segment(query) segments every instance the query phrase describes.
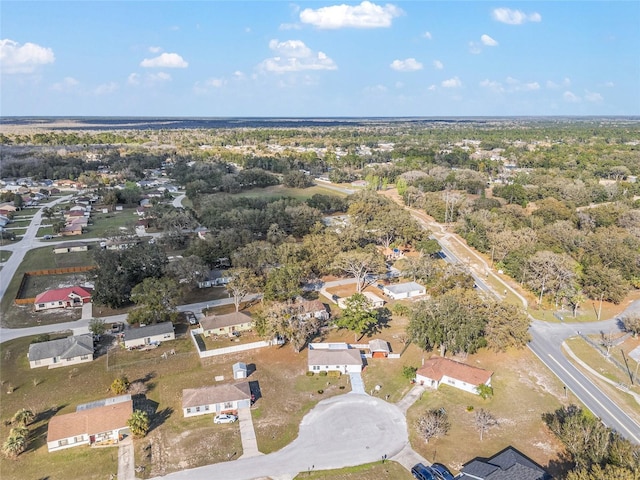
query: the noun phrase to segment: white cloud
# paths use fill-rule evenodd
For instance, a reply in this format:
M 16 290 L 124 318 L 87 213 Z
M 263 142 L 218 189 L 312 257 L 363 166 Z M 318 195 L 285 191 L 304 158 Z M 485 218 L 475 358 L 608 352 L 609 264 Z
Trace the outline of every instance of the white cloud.
M 141 67 L 150 68 L 184 68 L 188 67 L 188 64 L 179 54 L 173 53 L 164 53 L 154 58 L 148 59 L 144 59 L 140 64 Z
M 56 60 L 52 49 L 28 42 L 22 45 L 10 39 L 0 39 L 0 68 L 3 73 L 11 74 L 28 73 L 32 73 L 39 66 L 52 63 Z
M 483 51 L 482 50 L 479 45 L 475 42 L 474 41 L 470 41 L 468 45 L 469 45 L 469 49 L 470 53 L 475 54 L 479 54 Z
M 389 66 L 394 70 L 404 72 L 408 72 L 417 71 L 423 69 L 423 65 L 414 58 L 408 58 L 404 60 L 394 60 Z
M 128 77 L 127 82 L 128 84 L 133 85 L 139 85 L 141 81 L 141 78 L 139 74 L 137 73 L 131 73 Z
M 511 25 L 519 25 L 528 22 L 541 22 L 541 15 L 536 12 L 529 14 L 527 14 L 519 10 L 512 10 L 508 8 L 495 8 L 492 13 L 493 18 L 499 22 Z
M 428 31 L 427 31 L 421 36 L 424 38 L 431 40 L 432 38 L 432 34 Z
M 99 86 L 95 88 L 94 93 L 97 95 L 104 95 L 109 94 L 115 92 L 118 88 L 118 84 L 115 82 L 110 82 L 108 83 L 99 85 Z
M 436 89 L 437 88 L 435 84 L 433 84 L 429 86 L 428 89 L 430 91 L 435 91 Z
M 358 5 L 337 5 L 325 7 L 317 9 L 306 8 L 300 12 L 300 19 L 302 23 L 309 24 L 321 29 L 358 28 L 383 28 L 390 27 L 393 19 L 404 13 L 401 9 L 392 4 L 388 4 L 381 6 L 368 1 L 364 1 Z
M 258 70 L 266 72 L 279 73 L 303 71 L 308 70 L 336 70 L 337 67 L 334 61 L 323 52 L 319 52 L 315 53 L 300 40 L 291 40 L 280 42 L 277 40 L 271 40 L 268 46 L 279 55 L 264 60 L 258 66 Z
M 154 53 L 159 53 L 162 51 L 162 47 L 155 46 L 151 46 L 148 48 L 149 52 Z
M 538 82 L 530 82 L 522 84 L 521 89 L 521 90 L 526 91 L 536 91 L 540 89 L 540 86 Z
M 213 89 L 219 89 L 223 87 L 227 84 L 227 80 L 223 78 L 210 78 L 202 82 L 196 82 L 193 89 L 196 94 L 204 94 L 208 92 Z
M 269 42 L 269 48 L 281 56 L 284 56 L 298 58 L 305 58 L 312 55 L 312 51 L 301 40 L 289 40 L 282 42 L 274 39 Z
M 444 67 L 443 63 L 439 60 L 434 60 L 433 63 L 433 67 L 437 70 L 442 70 Z
M 567 88 L 571 85 L 571 80 L 567 77 L 565 77 L 560 83 L 556 83 L 556 82 L 550 80 L 546 82 L 546 87 L 550 89 Z
M 614 82 L 610 81 L 608 81 L 603 84 L 604 87 L 611 88 L 615 86 Z
M 538 82 L 523 82 L 513 77 L 508 76 L 504 81 L 506 88 L 501 82 L 487 79 L 480 82 L 480 86 L 491 90 L 497 93 L 501 93 L 508 92 L 506 93 L 520 92 L 535 91 L 540 89 L 540 86 Z
M 486 79 L 479 83 L 481 87 L 486 88 L 494 92 L 499 93 L 500 93 L 504 92 L 504 88 L 502 84 L 500 82 L 492 80 Z
M 158 83 L 170 81 L 172 80 L 172 78 L 170 74 L 163 72 L 159 72 L 157 73 L 153 73 L 146 76 L 147 81 L 151 82 L 152 83 Z
M 239 71 L 235 71 L 233 74 L 234 77 L 240 80 L 244 79 L 245 78 L 245 74 L 243 72 Z
M 56 83 L 51 86 L 51 89 L 58 92 L 68 92 L 73 90 L 79 85 L 79 81 L 72 77 L 66 77 L 60 82 Z
M 445 88 L 458 88 L 462 86 L 462 84 L 460 80 L 456 75 L 455 77 L 445 80 L 441 82 L 441 86 Z
M 489 35 L 483 34 L 480 38 L 483 45 L 488 46 L 497 46 L 499 43 L 491 37 Z
M 573 103 L 578 103 L 581 101 L 580 97 L 579 97 L 572 92 L 570 91 L 565 91 L 563 94 L 563 98 L 566 102 Z
M 586 91 L 584 98 L 587 101 L 594 103 L 598 103 L 603 101 L 603 99 L 602 95 L 596 92 L 594 92 Z

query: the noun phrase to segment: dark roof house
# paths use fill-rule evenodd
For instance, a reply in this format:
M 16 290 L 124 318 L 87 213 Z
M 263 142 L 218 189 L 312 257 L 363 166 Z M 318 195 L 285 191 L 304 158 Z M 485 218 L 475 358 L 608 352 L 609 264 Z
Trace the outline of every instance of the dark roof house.
M 464 465 L 458 478 L 461 480 L 550 480 L 552 477 L 540 466 L 531 460 L 513 447 L 509 446 L 492 457 L 487 459 L 479 458 L 474 459 Z

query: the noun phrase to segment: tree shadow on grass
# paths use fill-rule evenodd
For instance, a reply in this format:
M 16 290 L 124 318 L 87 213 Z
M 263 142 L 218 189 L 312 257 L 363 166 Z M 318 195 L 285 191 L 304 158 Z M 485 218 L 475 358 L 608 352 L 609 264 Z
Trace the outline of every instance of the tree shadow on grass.
M 37 449 L 46 445 L 46 440 L 49 421 L 57 412 L 67 406 L 65 403 L 61 405 L 52 407 L 44 411 L 38 412 L 29 426 L 29 441 L 25 453 L 28 452 L 37 450 Z

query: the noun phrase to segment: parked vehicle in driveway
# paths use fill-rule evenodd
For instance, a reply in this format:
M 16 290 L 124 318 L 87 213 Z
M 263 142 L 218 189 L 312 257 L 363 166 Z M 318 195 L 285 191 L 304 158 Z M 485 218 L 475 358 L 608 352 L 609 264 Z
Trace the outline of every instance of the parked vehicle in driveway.
M 430 468 L 436 474 L 437 480 L 454 480 L 454 476 L 445 465 L 438 463 L 433 463 Z
M 237 419 L 238 417 L 234 415 L 230 414 L 219 414 L 214 417 L 214 424 L 234 423 Z
M 190 325 L 195 325 L 199 322 L 198 321 L 194 312 L 189 311 L 185 311 L 184 314 Z
M 412 466 L 411 473 L 415 479 L 420 480 L 438 480 L 435 475 L 434 471 L 429 468 L 421 463 Z

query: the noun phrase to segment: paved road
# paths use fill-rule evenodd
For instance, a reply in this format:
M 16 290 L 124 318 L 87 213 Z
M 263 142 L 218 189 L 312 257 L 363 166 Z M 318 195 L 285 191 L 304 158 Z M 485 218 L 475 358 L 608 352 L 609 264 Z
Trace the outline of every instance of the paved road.
M 172 203 L 173 207 L 178 208 L 184 208 L 184 205 L 183 207 L 182 202 L 186 196 L 185 194 L 181 194 L 179 195 L 173 199 Z
M 323 470 L 363 464 L 381 460 L 384 454 L 389 458 L 401 453 L 408 445 L 407 425 L 403 413 L 396 405 L 388 403 L 379 398 L 358 394 L 346 394 L 330 398 L 321 402 L 304 417 L 300 425 L 299 435 L 291 444 L 272 454 L 241 459 L 173 473 L 160 478 L 173 480 L 186 479 L 191 480 L 218 479 L 248 480 L 267 477 L 293 478 L 296 474 L 310 470 Z
M 588 409 L 601 419 L 603 423 L 634 443 L 640 444 L 640 425 L 631 418 L 565 357 L 561 345 L 567 338 L 577 335 L 578 331 L 587 334 L 607 333 L 619 330 L 618 322 L 614 319 L 590 324 L 552 324 L 535 320 L 532 324 L 530 330 L 532 337 L 529 347 L 534 353 L 564 384 Z

